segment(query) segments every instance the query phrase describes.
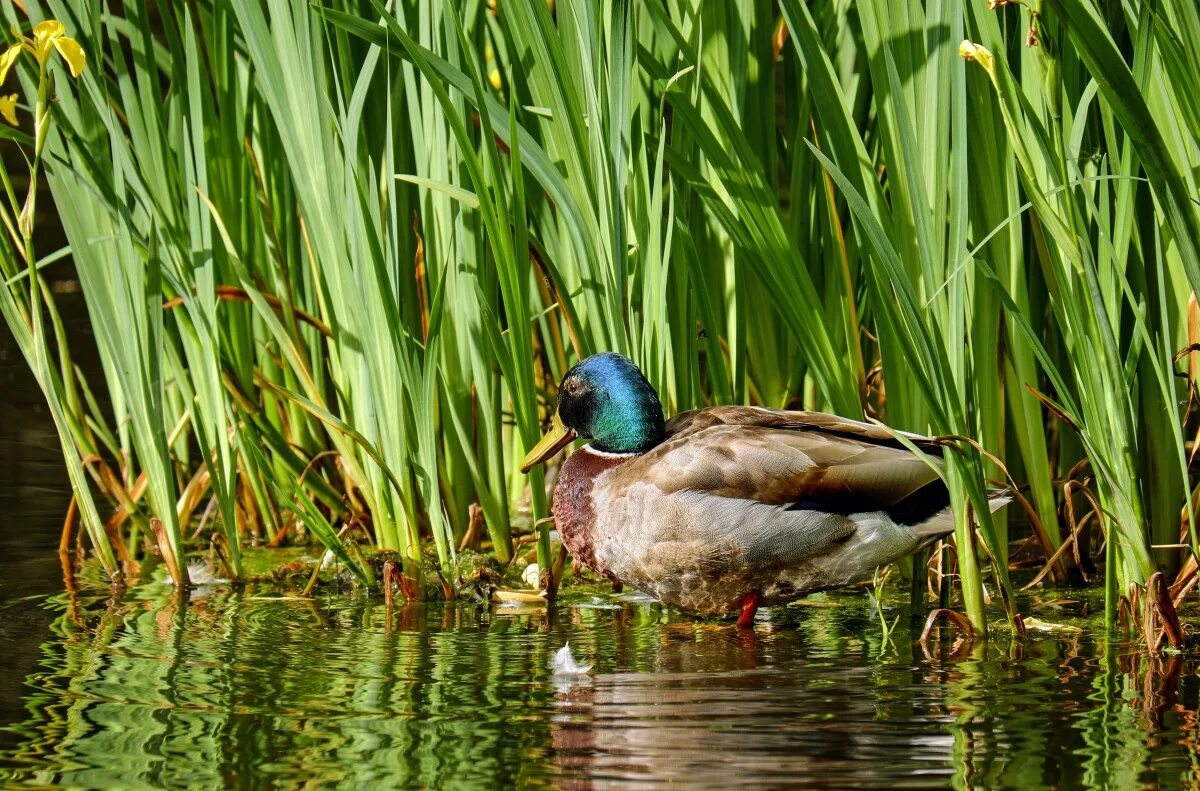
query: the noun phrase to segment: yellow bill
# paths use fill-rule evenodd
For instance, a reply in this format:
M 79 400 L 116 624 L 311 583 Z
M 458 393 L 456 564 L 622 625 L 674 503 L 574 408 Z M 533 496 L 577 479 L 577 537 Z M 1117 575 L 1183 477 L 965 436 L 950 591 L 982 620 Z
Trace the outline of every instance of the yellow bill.
M 551 428 L 528 453 L 523 459 L 520 469 L 522 473 L 526 473 L 535 466 L 544 462 L 576 438 L 575 432 L 564 425 L 556 411 L 552 419 Z

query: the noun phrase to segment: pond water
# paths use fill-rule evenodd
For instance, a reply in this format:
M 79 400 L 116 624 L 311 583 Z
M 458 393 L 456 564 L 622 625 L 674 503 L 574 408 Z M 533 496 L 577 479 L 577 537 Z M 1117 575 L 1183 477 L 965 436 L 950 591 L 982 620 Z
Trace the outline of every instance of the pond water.
M 0 776 L 7 785 L 131 788 L 310 787 L 614 787 L 650 781 L 690 788 L 726 788 L 741 781 L 769 787 L 1194 787 L 1199 778 L 1196 656 L 1149 658 L 1129 645 L 1104 645 L 1085 632 L 1033 635 L 1020 645 L 954 646 L 947 635 L 922 651 L 903 615 L 891 647 L 862 595 L 824 595 L 803 606 L 772 609 L 751 633 L 673 613 L 655 604 L 598 592 L 572 594 L 552 610 L 509 610 L 474 605 L 396 607 L 358 595 L 282 600 L 267 591 L 202 588 L 185 604 L 165 584 L 144 586 L 114 602 L 103 595 L 28 595 L 9 589 L 0 610 L 6 656 L 12 657 L 0 719 Z M 550 659 L 568 640 L 577 659 L 594 665 L 585 676 L 555 676 Z M 1068 623 L 1096 604 L 1075 597 L 1039 608 Z
M 273 591 L 210 586 L 179 603 L 165 584 L 144 585 L 112 601 L 104 590 L 65 596 L 54 547 L 68 495 L 52 431 L 19 359 L 0 345 L 0 372 L 8 393 L 0 409 L 0 556 L 5 561 L 0 579 L 0 785 L 106 788 L 337 787 L 528 787 L 599 788 L 654 784 L 721 789 L 739 783 L 770 787 L 1195 787 L 1200 784 L 1199 655 L 1149 657 L 1128 643 L 1108 643 L 1094 631 L 1095 593 L 1075 591 L 1045 592 L 1022 603 L 1025 613 L 1083 630 L 1031 633 L 1025 641 L 956 646 L 948 633 L 919 646 L 920 625 L 899 605 L 887 611 L 899 624 L 889 646 L 865 596 L 855 593 L 819 595 L 799 606 L 767 610 L 752 632 L 690 618 L 641 599 L 600 590 L 571 592 L 551 610 L 512 610 L 478 605 L 385 607 L 379 599 L 352 594 L 281 600 Z M 577 659 L 594 667 L 585 676 L 555 676 L 550 659 L 568 641 Z

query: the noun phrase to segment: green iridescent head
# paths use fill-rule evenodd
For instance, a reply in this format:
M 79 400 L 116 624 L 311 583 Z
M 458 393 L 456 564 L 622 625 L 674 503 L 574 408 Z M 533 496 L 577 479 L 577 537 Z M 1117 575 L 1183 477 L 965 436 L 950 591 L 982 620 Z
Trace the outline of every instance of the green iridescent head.
M 665 433 L 663 411 L 656 392 L 633 362 L 617 353 L 600 353 L 587 358 L 568 371 L 559 387 L 559 402 L 551 430 L 526 457 L 522 464 L 524 471 L 544 461 L 577 436 L 591 440 L 591 446 L 600 451 L 612 453 L 644 453 L 662 441 Z

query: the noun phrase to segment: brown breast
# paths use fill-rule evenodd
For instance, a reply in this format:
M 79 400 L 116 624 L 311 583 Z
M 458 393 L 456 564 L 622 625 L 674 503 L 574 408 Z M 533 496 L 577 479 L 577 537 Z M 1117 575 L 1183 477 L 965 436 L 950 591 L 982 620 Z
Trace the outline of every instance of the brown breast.
M 594 550 L 596 519 L 591 494 L 596 478 L 604 472 L 629 461 L 634 456 L 604 456 L 591 452 L 585 447 L 569 456 L 562 464 L 554 494 L 553 511 L 556 527 L 564 546 L 579 562 L 596 572 L 611 578 L 616 579 L 608 570 L 599 566 L 596 560 Z

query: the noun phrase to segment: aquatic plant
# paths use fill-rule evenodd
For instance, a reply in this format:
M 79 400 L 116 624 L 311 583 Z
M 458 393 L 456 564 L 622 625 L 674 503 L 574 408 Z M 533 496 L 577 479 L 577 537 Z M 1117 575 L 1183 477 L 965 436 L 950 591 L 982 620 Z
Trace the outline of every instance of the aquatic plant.
M 1036 564 L 1057 581 L 1091 573 L 1092 544 L 1104 546 L 1109 622 L 1151 597 L 1137 593 L 1159 566 L 1173 576 L 1175 600 L 1196 584 L 1193 446 L 1200 333 L 1197 189 L 1200 13 L 1188 0 L 1132 1 L 1102 16 L 1093 0 L 826 3 L 574 2 L 202 2 L 105 10 L 86 0 L 2 3 L 6 21 L 34 35 L 14 46 L 61 53 L 77 82 L 49 87 L 65 64 L 48 58 L 5 60 L 35 114 L 37 138 L 5 129 L 4 144 L 27 147 L 56 204 L 76 266 L 106 376 L 100 383 L 79 375 L 33 253 L 22 245 L 13 187 L 0 306 L 52 406 L 89 544 L 114 579 L 157 552 L 183 583 L 188 532 L 209 537 L 235 578 L 243 544 L 319 540 L 364 581 L 373 579 L 357 544 L 398 552 L 406 581 L 420 578 L 426 551 L 445 572 L 461 545 L 486 546 L 503 562 L 534 545 L 546 585 L 554 584 L 545 482 L 516 470 L 553 403 L 555 384 L 573 361 L 596 350 L 618 350 L 637 360 L 671 412 L 716 402 L 826 409 L 949 437 L 947 478 L 959 515 L 953 554 L 935 554 L 936 579 L 956 580 L 969 623 L 985 632 L 985 576 L 1017 625 L 1009 567 Z M 985 506 L 990 484 L 1013 484 L 1033 532 L 1015 542 Z M 924 601 L 924 558 L 909 570 L 916 599 Z

